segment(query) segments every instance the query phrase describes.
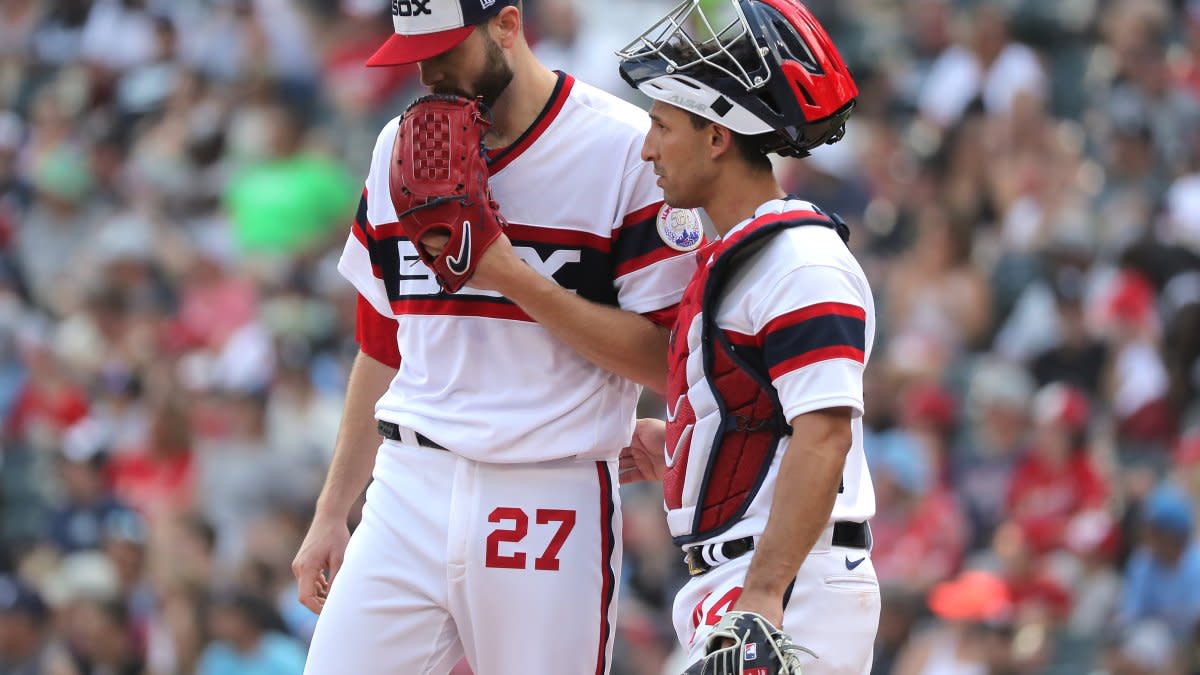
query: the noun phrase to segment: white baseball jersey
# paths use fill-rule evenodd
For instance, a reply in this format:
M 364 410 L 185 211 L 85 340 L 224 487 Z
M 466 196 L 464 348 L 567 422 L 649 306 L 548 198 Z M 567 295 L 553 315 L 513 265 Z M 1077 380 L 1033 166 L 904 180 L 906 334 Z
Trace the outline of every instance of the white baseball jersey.
M 638 386 L 587 361 L 498 294 L 465 287 L 454 295 L 443 293 L 399 226 L 388 188 L 390 156 L 399 121 L 396 117 L 379 134 L 357 219 L 338 268 L 381 315 L 398 318 L 397 342 L 402 362 L 396 377 L 376 408 L 377 418 L 417 431 L 460 455 L 486 462 L 534 462 L 572 456 L 595 459 L 614 458 L 631 437 Z M 588 299 L 643 314 L 675 306 L 695 267 L 693 251 L 703 239 L 699 218 L 666 209 L 651 166 L 640 159 L 640 148 L 650 121 L 643 110 L 561 73 L 558 85 L 535 124 L 514 144 L 490 155 L 490 187 L 509 225 L 506 231 L 518 255 L 545 276 Z
M 874 514 L 875 500 L 862 445 L 863 373 L 872 349 L 875 324 L 872 296 L 863 270 L 834 229 L 817 226 L 792 227 L 770 237 L 760 249 L 738 263 L 719 300 L 717 325 L 741 352 L 766 367 L 788 423 L 799 414 L 834 407 L 849 407 L 853 412 L 853 439 L 831 521 L 864 522 Z M 757 467 L 711 468 L 712 446 L 723 416 L 710 387 L 710 374 L 705 371 L 702 344 L 703 309 L 697 299 L 708 275 L 701 269 L 687 290 L 673 338 L 672 369 L 668 400 L 667 474 L 663 481 L 670 533 L 682 543 L 729 540 L 761 534 L 766 525 L 779 468 L 790 437 L 782 437 L 765 476 L 741 475 Z M 707 267 L 747 229 L 762 223 L 760 219 L 780 214 L 801 218 L 819 215 L 812 203 L 796 200 L 773 200 L 758 207 L 754 218 L 743 222 L 700 251 L 700 265 Z M 696 538 L 728 518 L 698 515 L 698 505 L 705 490 L 707 500 L 721 490 L 757 490 L 743 514 L 711 537 Z
M 376 417 L 427 436 L 451 452 L 389 440 L 380 446 L 363 512 L 313 635 L 306 674 L 391 673 L 443 675 L 463 656 L 477 675 L 607 673 L 611 658 L 621 564 L 621 512 L 615 458 L 631 437 L 638 386 L 588 363 L 500 295 L 466 287 L 454 294 L 444 294 L 401 230 L 390 198 L 388 165 L 399 119 L 388 124 L 378 139 L 358 216 L 338 267 L 360 292 L 360 337 L 365 353 L 395 366 L 394 340 L 399 353 L 398 374 L 376 406 Z M 694 214 L 665 209 L 651 166 L 640 161 L 640 147 L 649 123 L 644 111 L 562 74 L 553 95 L 532 127 L 510 147 L 490 153 L 490 188 L 509 224 L 506 232 L 519 256 L 545 276 L 588 299 L 661 319 L 675 307 L 694 269 L 703 229 Z M 531 629 L 550 635 L 552 644 L 536 644 Z

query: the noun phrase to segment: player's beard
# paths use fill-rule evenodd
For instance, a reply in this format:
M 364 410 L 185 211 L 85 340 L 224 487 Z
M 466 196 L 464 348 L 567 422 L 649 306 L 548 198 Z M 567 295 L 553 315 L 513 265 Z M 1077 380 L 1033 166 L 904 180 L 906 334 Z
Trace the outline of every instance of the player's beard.
M 501 47 L 489 36 L 485 36 L 485 62 L 483 72 L 478 75 L 471 84 L 468 92 L 452 87 L 440 88 L 434 87 L 434 93 L 443 94 L 455 94 L 470 98 L 480 98 L 485 106 L 489 108 L 493 107 L 513 79 L 513 72 L 505 60 Z

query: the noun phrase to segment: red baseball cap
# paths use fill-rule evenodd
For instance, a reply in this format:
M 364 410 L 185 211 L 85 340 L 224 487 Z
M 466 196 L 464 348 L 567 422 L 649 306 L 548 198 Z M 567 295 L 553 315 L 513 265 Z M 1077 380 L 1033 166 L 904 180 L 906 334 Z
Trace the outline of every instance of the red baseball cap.
M 405 65 L 433 58 L 455 47 L 468 37 L 476 25 L 484 22 L 497 14 L 505 7 L 517 4 L 517 0 L 391 0 L 391 10 L 395 34 L 367 60 L 366 65 L 371 67 Z
M 1082 389 L 1062 382 L 1057 382 L 1046 385 L 1033 397 L 1034 418 L 1038 424 L 1055 424 L 1063 426 L 1074 432 L 1082 431 L 1087 428 L 1090 418 L 1090 406 L 1087 395 Z
M 998 576 L 985 571 L 967 570 L 955 579 L 941 582 L 932 588 L 928 597 L 928 603 L 933 613 L 945 620 L 983 622 L 1003 620 L 1008 617 L 1013 608 L 1012 592 L 1008 584 Z

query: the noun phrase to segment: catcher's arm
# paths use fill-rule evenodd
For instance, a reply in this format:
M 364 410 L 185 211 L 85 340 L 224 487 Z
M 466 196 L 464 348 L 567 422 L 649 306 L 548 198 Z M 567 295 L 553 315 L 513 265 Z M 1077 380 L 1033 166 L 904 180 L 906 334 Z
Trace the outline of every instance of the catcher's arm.
M 732 609 L 760 613 L 776 626 L 782 626 L 784 592 L 828 523 L 838 491 L 846 458 L 852 443 L 850 408 L 832 408 L 797 415 L 791 422 L 792 433 L 780 470 L 766 527 L 754 553 L 742 593 Z
M 471 287 L 497 291 L 515 303 L 532 318 L 585 358 L 598 366 L 639 383 L 660 394 L 664 393 L 666 384 L 668 331 L 639 314 L 591 302 L 545 278 L 517 256 L 506 236 L 501 236 L 482 256 L 470 282 Z M 432 235 L 423 241 L 430 252 L 440 252 L 447 238 Z

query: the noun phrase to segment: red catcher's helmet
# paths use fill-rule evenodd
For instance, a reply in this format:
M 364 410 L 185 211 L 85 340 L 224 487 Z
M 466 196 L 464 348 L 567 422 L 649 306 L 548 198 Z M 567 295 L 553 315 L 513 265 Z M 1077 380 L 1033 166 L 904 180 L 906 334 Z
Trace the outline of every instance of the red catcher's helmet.
M 804 5 L 794 0 L 730 0 L 735 18 L 721 29 L 701 6 L 701 0 L 685 0 L 618 53 L 622 78 L 651 98 L 685 109 L 735 132 L 751 136 L 764 135 L 762 150 L 789 156 L 806 156 L 811 148 L 840 140 L 859 90 L 827 33 Z

